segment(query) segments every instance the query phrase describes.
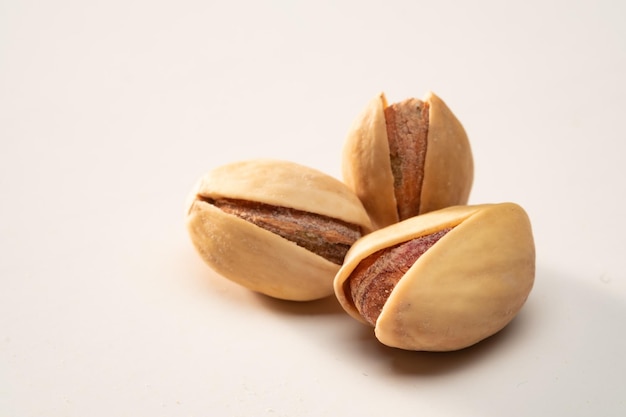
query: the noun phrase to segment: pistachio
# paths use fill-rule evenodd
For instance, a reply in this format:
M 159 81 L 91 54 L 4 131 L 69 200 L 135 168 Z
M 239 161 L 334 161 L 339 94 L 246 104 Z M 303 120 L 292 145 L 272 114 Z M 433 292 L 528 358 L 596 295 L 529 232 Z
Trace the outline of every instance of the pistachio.
M 342 168 L 344 181 L 360 198 L 372 220 L 375 230 L 414 216 L 450 206 L 467 204 L 473 181 L 473 159 L 468 137 L 462 125 L 443 101 L 430 91 L 422 101 L 414 98 L 389 105 L 383 93 L 374 98 L 357 118 L 350 129 L 343 147 Z
M 351 245 L 360 237 L 371 230 L 370 221 L 359 199 L 340 181 L 314 169 L 286 161 L 260 159 L 233 163 L 215 168 L 198 180 L 188 199 L 187 226 L 193 244 L 205 262 L 221 275 L 252 290 L 277 298 L 302 301 L 326 297 L 333 293 L 332 281 Z
M 426 213 L 375 231 L 359 239 L 348 252 L 343 265 L 334 280 L 335 293 L 342 307 L 354 318 L 375 327 L 375 336 L 385 345 L 410 350 L 441 351 L 457 350 L 474 344 L 498 332 L 512 320 L 523 306 L 533 286 L 535 270 L 535 247 L 530 223 L 527 214 L 519 205 L 511 203 L 455 206 Z

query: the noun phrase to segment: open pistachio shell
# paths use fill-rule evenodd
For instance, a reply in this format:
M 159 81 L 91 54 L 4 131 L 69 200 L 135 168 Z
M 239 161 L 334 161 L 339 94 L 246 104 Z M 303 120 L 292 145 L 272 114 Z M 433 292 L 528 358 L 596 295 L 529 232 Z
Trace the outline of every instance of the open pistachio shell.
M 372 220 L 374 228 L 380 228 L 400 221 L 396 199 L 394 193 L 394 176 L 392 171 L 385 113 L 388 104 L 385 96 L 382 92 L 372 100 L 354 122 L 349 131 L 343 148 L 342 163 L 343 180 L 359 196 Z M 467 204 L 473 181 L 473 159 L 468 137 L 462 125 L 445 103 L 433 93 L 429 91 L 422 100 L 428 107 L 428 130 L 424 166 L 415 168 L 423 171 L 419 208 L 419 214 L 455 205 Z
M 346 256 L 344 264 L 336 276 L 334 283 L 335 294 L 343 308 L 354 318 L 364 322 L 350 295 L 349 284 L 350 275 L 364 259 L 380 250 L 448 228 L 453 228 L 421 255 L 402 277 L 390 293 L 375 324 L 375 336 L 385 345 L 410 350 L 441 351 L 457 350 L 474 344 L 498 332 L 514 318 L 525 302 L 534 283 L 535 265 L 535 250 L 531 227 L 527 214 L 521 207 L 513 203 L 502 203 L 470 206 L 456 206 L 427 213 L 376 231 L 363 237 L 354 244 Z
M 301 301 L 322 298 L 332 294 L 332 280 L 339 268 L 337 264 L 281 236 L 215 206 L 210 202 L 223 198 L 263 204 L 275 207 L 285 207 L 325 216 L 358 226 L 362 234 L 368 232 L 371 227 L 366 213 L 357 197 L 340 181 L 314 169 L 286 161 L 262 159 L 238 162 L 218 167 L 199 179 L 189 196 L 187 206 L 187 226 L 193 244 L 205 262 L 221 275 L 250 289 L 276 298 Z

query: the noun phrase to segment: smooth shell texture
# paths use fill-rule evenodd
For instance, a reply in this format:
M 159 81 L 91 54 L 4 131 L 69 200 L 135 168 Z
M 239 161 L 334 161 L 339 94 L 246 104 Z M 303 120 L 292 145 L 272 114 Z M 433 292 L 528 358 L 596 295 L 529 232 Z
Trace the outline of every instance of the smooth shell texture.
M 348 134 L 343 148 L 342 159 L 342 173 L 344 182 L 353 190 L 362 202 L 372 221 L 372 225 L 376 229 L 390 224 L 397 223 L 399 219 L 396 207 L 396 201 L 394 193 L 394 180 L 392 172 L 388 139 L 384 114 L 384 109 L 387 105 L 386 96 L 382 93 L 369 102 L 365 109 L 354 122 Z
M 468 138 L 464 128 L 445 103 L 437 96 L 431 92 L 427 94 L 423 101 L 430 103 L 428 140 L 421 196 L 420 213 L 425 213 L 454 205 L 467 204 L 473 181 L 473 158 Z
M 255 160 L 235 163 L 219 167 L 200 179 L 188 199 L 187 226 L 192 242 L 205 262 L 221 275 L 247 288 L 276 298 L 300 301 L 322 298 L 332 294 L 332 279 L 340 267 L 292 242 L 233 215 L 226 213 L 197 197 L 210 198 L 226 197 L 242 199 L 304 210 L 337 218 L 361 226 L 365 231 L 370 229 L 369 219 L 358 198 L 341 182 L 316 170 L 289 162 L 270 160 Z
M 382 92 L 367 104 L 365 109 L 356 119 L 349 131 L 344 144 L 342 158 L 342 173 L 344 181 L 359 197 L 369 214 L 375 229 L 387 226 L 399 221 L 394 193 L 388 139 L 384 111 L 388 104 Z M 427 146 L 421 195 L 420 214 L 447 207 L 467 203 L 473 182 L 473 158 L 468 138 L 462 125 L 443 101 L 432 92 L 428 92 L 423 99 L 429 106 L 429 127 L 427 139 Z
M 370 221 L 360 201 L 344 183 L 318 170 L 288 161 L 268 159 L 256 159 L 231 163 L 215 168 L 200 179 L 191 194 L 189 204 L 199 195 L 212 198 L 224 197 L 259 202 L 271 205 L 287 207 L 336 218 L 362 227 L 370 231 Z
M 535 250 L 531 227 L 527 214 L 520 206 L 511 203 L 469 206 L 456 206 L 424 214 L 376 231 L 358 240 L 352 247 L 334 281 L 334 289 L 340 303 L 351 316 L 363 322 L 346 291 L 346 281 L 361 260 L 381 249 L 452 226 L 455 227 L 420 257 L 398 283 L 385 304 L 375 326 L 376 337 L 385 345 L 410 350 L 443 351 L 457 350 L 472 345 L 497 332 L 509 323 L 523 306 L 533 286 L 535 271 Z

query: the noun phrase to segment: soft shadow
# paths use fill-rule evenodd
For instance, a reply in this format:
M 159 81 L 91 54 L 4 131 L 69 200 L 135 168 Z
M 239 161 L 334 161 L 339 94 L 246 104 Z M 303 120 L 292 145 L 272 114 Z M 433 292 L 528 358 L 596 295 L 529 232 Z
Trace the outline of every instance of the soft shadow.
M 409 376 L 420 376 L 439 375 L 458 371 L 470 367 L 479 366 L 495 355 L 503 354 L 508 355 L 514 355 L 524 351 L 524 344 L 536 337 L 546 333 L 544 329 L 551 324 L 546 318 L 556 316 L 551 310 L 555 308 L 554 297 L 565 292 L 560 287 L 568 282 L 567 278 L 556 272 L 539 267 L 536 274 L 536 283 L 525 305 L 515 318 L 504 328 L 497 333 L 469 347 L 460 350 L 447 352 L 435 352 L 409 351 L 385 346 L 376 339 L 372 327 L 362 326 L 347 335 L 350 339 L 346 341 L 350 346 L 358 348 L 360 354 L 368 361 L 383 361 L 389 363 L 389 368 L 385 368 L 398 375 Z
M 200 261 L 195 253 L 188 251 L 181 255 L 184 260 L 180 263 L 188 268 L 186 275 L 189 291 L 199 291 L 213 297 L 218 297 L 224 300 L 228 300 L 233 303 L 256 303 L 267 309 L 277 313 L 289 315 L 314 315 L 345 314 L 334 295 L 329 296 L 321 299 L 309 301 L 296 301 L 282 300 L 252 291 L 222 276 Z
M 509 343 L 511 339 L 515 338 L 516 329 L 521 321 L 523 321 L 525 316 L 522 311 L 512 322 L 498 333 L 471 346 L 460 350 L 447 352 L 409 352 L 396 349 L 391 360 L 392 367 L 396 373 L 406 375 L 423 375 L 442 374 L 468 366 L 474 366 L 481 361 L 486 359 L 497 350 Z
M 248 289 L 220 275 L 203 262 L 195 252 L 188 250 L 181 254 L 182 259 L 181 263 L 182 267 L 186 269 L 184 276 L 186 281 L 187 291 L 197 295 L 200 294 L 204 297 L 209 298 L 218 298 L 222 300 L 231 302 L 235 304 L 240 303 L 247 303 L 254 293 Z
M 502 361 L 515 363 L 517 358 L 527 357 L 531 351 L 533 355 L 559 352 L 558 347 L 570 353 L 576 350 L 583 357 L 586 351 L 593 352 L 593 347 L 582 348 L 585 344 L 594 345 L 599 340 L 616 343 L 616 335 L 609 334 L 611 328 L 625 328 L 626 318 L 626 305 L 623 298 L 616 297 L 607 284 L 590 279 L 585 283 L 564 273 L 544 267 L 538 267 L 534 287 L 526 303 L 516 318 L 498 333 L 465 349 L 449 352 L 415 352 L 392 348 L 382 345 L 374 336 L 373 329 L 364 326 L 346 335 L 352 339 L 345 341 L 352 347 L 357 347 L 361 356 L 368 361 L 384 361 L 390 365 L 385 370 L 404 376 L 428 376 L 446 374 L 477 366 L 491 366 Z M 611 321 L 613 325 L 607 326 L 606 321 Z
M 473 345 L 460 350 L 445 352 L 410 351 L 386 346 L 379 342 L 375 337 L 373 329 L 363 326 L 355 337 L 359 338 L 357 342 L 361 347 L 361 353 L 369 357 L 369 360 L 384 361 L 389 363 L 391 371 L 398 375 L 410 376 L 415 375 L 425 376 L 434 375 L 439 375 L 459 370 L 470 365 L 474 366 L 487 358 L 493 353 L 504 346 L 512 342 L 512 339 L 516 338 L 518 328 L 523 327 L 526 320 L 526 315 L 523 310 L 511 323 L 499 332 Z
M 346 314 L 334 296 L 331 296 L 321 299 L 309 301 L 293 301 L 276 299 L 262 294 L 255 293 L 256 300 L 264 307 L 274 312 L 289 315 L 307 315 L 305 316 L 317 315 Z

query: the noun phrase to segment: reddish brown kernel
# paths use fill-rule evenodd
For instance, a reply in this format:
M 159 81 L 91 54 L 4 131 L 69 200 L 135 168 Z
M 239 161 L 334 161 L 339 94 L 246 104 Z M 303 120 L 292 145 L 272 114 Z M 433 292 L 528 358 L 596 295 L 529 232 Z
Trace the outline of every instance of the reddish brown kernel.
M 322 215 L 286 207 L 274 206 L 257 202 L 226 198 L 214 199 L 204 198 L 203 200 L 219 208 L 224 212 L 235 215 L 241 218 L 291 241 L 304 248 L 336 264 L 341 265 L 348 250 L 355 241 L 362 235 L 358 226 L 336 219 Z
M 369 323 L 374 326 L 389 296 L 396 285 L 414 263 L 431 247 L 453 228 L 446 228 L 434 233 L 416 238 L 411 240 L 376 252 L 361 261 L 346 282 L 349 287 L 352 300 L 355 306 L 363 318 Z
M 396 200 L 399 220 L 403 220 L 420 214 L 420 203 L 427 147 L 427 141 L 429 122 L 429 104 L 413 98 L 388 106 L 384 111 L 389 145 L 391 166 L 394 179 L 394 192 Z

